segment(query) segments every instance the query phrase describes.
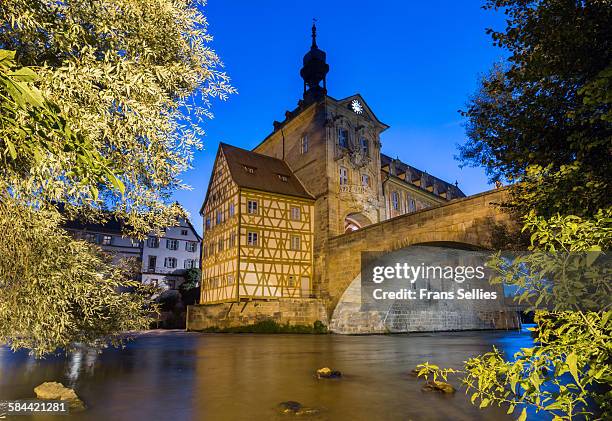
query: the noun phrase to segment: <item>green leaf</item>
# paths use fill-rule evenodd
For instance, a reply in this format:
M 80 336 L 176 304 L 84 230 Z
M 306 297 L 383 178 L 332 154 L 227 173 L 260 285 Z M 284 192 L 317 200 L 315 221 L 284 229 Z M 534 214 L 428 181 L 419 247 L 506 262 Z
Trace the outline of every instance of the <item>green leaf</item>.
M 31 69 L 26 67 L 22 67 L 14 71 L 6 73 L 8 76 L 15 80 L 23 82 L 32 82 L 37 80 L 37 74 Z
M 577 366 L 577 357 L 572 351 L 566 358 L 566 363 L 568 366 L 569 370 L 577 384 L 579 384 L 579 380 Z
M 17 155 L 14 144 L 10 141 L 7 138 L 5 141 L 7 146 L 9 150 L 9 152 L 13 160 L 17 159 Z

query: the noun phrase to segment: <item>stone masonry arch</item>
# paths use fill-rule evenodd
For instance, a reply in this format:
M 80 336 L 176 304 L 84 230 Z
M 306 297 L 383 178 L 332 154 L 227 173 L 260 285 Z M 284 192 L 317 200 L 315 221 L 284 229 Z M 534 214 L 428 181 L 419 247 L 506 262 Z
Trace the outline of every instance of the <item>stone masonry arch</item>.
M 364 214 L 360 212 L 353 212 L 346 215 L 345 220 L 345 224 L 344 228 L 345 232 L 350 232 L 355 230 L 364 228 L 372 224 L 372 221 Z
M 327 314 L 331 318 L 340 299 L 349 286 L 359 275 L 361 267 L 361 251 L 374 251 L 391 252 L 411 245 L 422 244 L 460 244 L 469 249 L 492 249 L 495 229 L 501 225 L 510 225 L 514 224 L 509 215 L 501 210 L 499 205 L 506 199 L 507 189 L 498 189 L 456 200 L 431 208 L 404 215 L 371 225 L 358 230 L 330 238 L 326 246 L 326 256 L 324 267 L 320 268 L 320 290 L 327 292 L 323 297 L 326 302 Z

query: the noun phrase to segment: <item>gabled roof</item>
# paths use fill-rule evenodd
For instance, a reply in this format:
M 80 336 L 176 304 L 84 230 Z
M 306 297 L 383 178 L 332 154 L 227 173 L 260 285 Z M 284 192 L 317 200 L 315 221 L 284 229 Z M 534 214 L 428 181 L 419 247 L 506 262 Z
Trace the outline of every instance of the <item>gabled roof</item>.
M 239 187 L 253 189 L 273 193 L 309 199 L 315 199 L 304 187 L 289 167 L 286 162 L 280 159 L 261 154 L 226 144 L 221 143 L 220 148 L 226 160 L 232 179 Z
M 109 213 L 109 218 L 104 222 L 93 222 L 80 219 L 66 219 L 63 225 L 65 229 L 82 231 L 108 233 L 109 234 L 123 235 L 134 227 L 125 223 L 124 221 Z M 189 218 L 180 218 L 179 222 L 184 221 L 193 232 L 197 238 L 201 241 L 201 237 L 191 222 Z M 66 214 L 65 207 L 62 203 L 56 206 L 61 213 Z M 172 225 L 167 228 L 173 227 Z
M 199 241 L 202 241 L 202 237 L 200 236 L 195 228 L 191 222 L 190 219 L 186 218 L 184 220 L 188 225 Z
M 355 100 L 359 101 L 359 104 L 363 107 L 363 111 L 362 116 L 366 116 L 370 119 L 376 123 L 381 127 L 383 131 L 391 127 L 379 120 L 364 99 L 359 93 L 350 96 L 342 99 L 336 99 L 330 96 L 326 97 L 340 104 L 346 104 L 347 106 Z
M 129 229 L 129 227 L 125 227 L 124 223 L 115 217 L 113 216 L 104 223 L 96 222 L 91 222 L 80 220 L 66 220 L 64 224 L 63 223 L 64 228 L 74 230 L 80 230 L 92 232 L 100 232 L 112 234 L 117 234 L 122 235 L 125 229 Z
M 412 175 L 412 180 L 404 180 L 408 183 L 415 185 L 414 181 L 419 180 L 423 174 L 427 174 L 431 181 L 438 184 L 441 188 L 439 193 L 446 192 L 449 188 L 454 198 L 466 196 L 458 187 L 454 185 L 416 168 L 397 160 L 395 160 L 389 156 L 381 153 L 381 169 L 395 161 L 396 172 L 395 176 L 405 172 L 409 169 Z M 424 190 L 427 191 L 424 187 L 420 187 Z

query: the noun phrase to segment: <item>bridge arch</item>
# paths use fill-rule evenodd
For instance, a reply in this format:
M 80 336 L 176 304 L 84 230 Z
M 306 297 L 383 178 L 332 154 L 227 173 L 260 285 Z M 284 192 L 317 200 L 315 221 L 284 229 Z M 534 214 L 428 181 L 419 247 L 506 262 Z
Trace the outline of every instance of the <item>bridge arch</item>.
M 353 212 L 355 213 L 350 213 L 346 215 L 344 225 L 344 232 L 349 233 L 357 230 L 363 228 L 372 224 L 372 222 L 367 216 L 360 212 Z
M 372 251 L 388 253 L 412 246 L 432 246 L 452 248 L 471 251 L 488 250 L 493 248 L 494 233 L 500 225 L 510 225 L 514 223 L 507 214 L 501 211 L 498 204 L 503 202 L 507 193 L 504 189 L 487 192 L 453 201 L 434 207 L 403 215 L 331 238 L 327 241 L 325 262 L 321 272 L 321 289 L 327 292 L 327 312 L 330 317 L 330 326 L 333 331 L 340 314 L 353 311 L 357 318 L 361 317 L 368 320 L 369 331 L 359 331 L 360 320 L 354 320 L 351 324 L 356 330 L 342 333 L 375 333 L 386 329 L 381 319 L 376 323 L 376 317 L 356 312 L 355 297 L 360 295 L 361 252 Z M 341 300 L 344 304 L 342 308 L 336 309 Z

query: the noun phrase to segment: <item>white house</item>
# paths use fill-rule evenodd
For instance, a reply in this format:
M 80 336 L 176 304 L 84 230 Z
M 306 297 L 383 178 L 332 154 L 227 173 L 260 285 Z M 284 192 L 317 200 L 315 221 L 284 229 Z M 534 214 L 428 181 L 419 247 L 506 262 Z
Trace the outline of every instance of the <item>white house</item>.
M 163 236 L 159 237 L 150 235 L 144 243 L 142 249 L 142 282 L 169 289 L 176 289 L 183 281 L 183 274 L 187 269 L 199 267 L 201 238 L 188 220 L 181 220 L 179 225 L 166 228 Z
M 180 220 L 179 225 L 166 228 L 162 237 L 150 236 L 144 241 L 123 236 L 123 223 L 112 218 L 104 224 L 90 223 L 83 223 L 79 221 L 67 221 L 63 227 L 75 237 L 98 245 L 104 251 L 112 255 L 114 264 L 121 260 L 130 259 L 136 260 L 141 269 L 139 277 L 143 283 L 156 285 L 163 289 L 176 289 L 184 280 L 184 272 L 190 268 L 199 268 L 201 238 L 188 220 Z

